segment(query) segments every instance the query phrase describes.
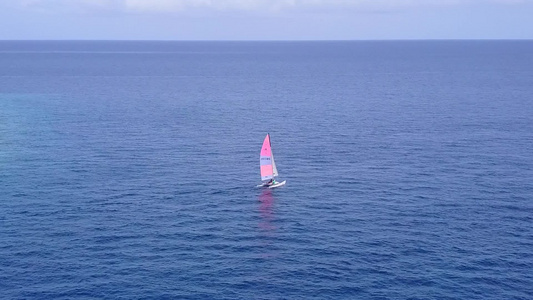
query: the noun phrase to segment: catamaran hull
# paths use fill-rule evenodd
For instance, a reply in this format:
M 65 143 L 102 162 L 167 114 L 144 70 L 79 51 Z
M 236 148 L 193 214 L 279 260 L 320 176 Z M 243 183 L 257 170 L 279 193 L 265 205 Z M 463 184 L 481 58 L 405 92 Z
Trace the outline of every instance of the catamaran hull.
M 274 188 L 279 187 L 285 185 L 286 181 L 281 181 L 283 182 L 280 182 L 276 184 L 269 186 L 267 187 L 271 189 Z
M 269 186 L 267 183 L 265 183 L 255 186 L 258 187 L 263 187 L 274 188 L 285 185 L 286 181 L 281 181 L 283 182 L 280 182 L 274 185 Z

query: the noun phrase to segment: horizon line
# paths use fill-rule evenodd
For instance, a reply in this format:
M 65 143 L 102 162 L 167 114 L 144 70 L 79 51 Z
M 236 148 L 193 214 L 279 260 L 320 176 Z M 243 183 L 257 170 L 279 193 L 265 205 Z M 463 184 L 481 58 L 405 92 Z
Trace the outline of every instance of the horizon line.
M 137 42 L 362 42 L 369 41 L 376 42 L 399 41 L 533 41 L 533 38 L 428 38 L 408 38 L 404 39 L 0 39 L 0 42 L 20 42 L 29 41 L 27 42 L 36 41 L 55 41 L 102 42 L 110 41 Z

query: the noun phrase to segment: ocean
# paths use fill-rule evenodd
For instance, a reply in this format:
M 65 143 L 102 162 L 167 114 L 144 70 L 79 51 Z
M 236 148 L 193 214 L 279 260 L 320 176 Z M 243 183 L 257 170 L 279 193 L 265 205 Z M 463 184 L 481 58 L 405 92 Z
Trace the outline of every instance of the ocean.
M 0 299 L 533 299 L 533 41 L 346 41 L 300 42 L 0 41 Z M 259 153 L 265 135 L 270 132 L 279 178 L 288 184 L 274 190 L 259 188 Z

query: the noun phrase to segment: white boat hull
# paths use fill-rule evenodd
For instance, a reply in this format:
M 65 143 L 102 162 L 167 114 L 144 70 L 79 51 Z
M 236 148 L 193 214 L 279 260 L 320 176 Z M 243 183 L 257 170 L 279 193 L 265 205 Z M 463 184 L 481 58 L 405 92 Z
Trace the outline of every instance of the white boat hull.
M 270 186 L 266 183 L 261 184 L 256 186 L 257 187 L 263 187 L 274 188 L 285 185 L 286 183 L 286 179 L 285 181 L 279 182 L 276 184 Z
M 271 189 L 274 188 L 282 186 L 286 184 L 286 180 L 281 182 L 280 182 L 276 184 L 269 186 L 267 187 Z

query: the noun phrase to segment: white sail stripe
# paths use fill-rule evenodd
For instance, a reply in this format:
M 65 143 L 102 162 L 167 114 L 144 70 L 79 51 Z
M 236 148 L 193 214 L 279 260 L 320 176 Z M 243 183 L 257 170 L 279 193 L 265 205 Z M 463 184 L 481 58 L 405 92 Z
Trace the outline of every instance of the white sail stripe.
M 261 167 L 263 165 L 271 165 L 272 163 L 271 157 L 267 156 L 261 156 L 260 159 L 260 163 Z
M 278 173 L 277 168 L 275 163 L 273 153 L 271 156 L 273 171 L 273 177 L 274 177 L 278 176 Z

